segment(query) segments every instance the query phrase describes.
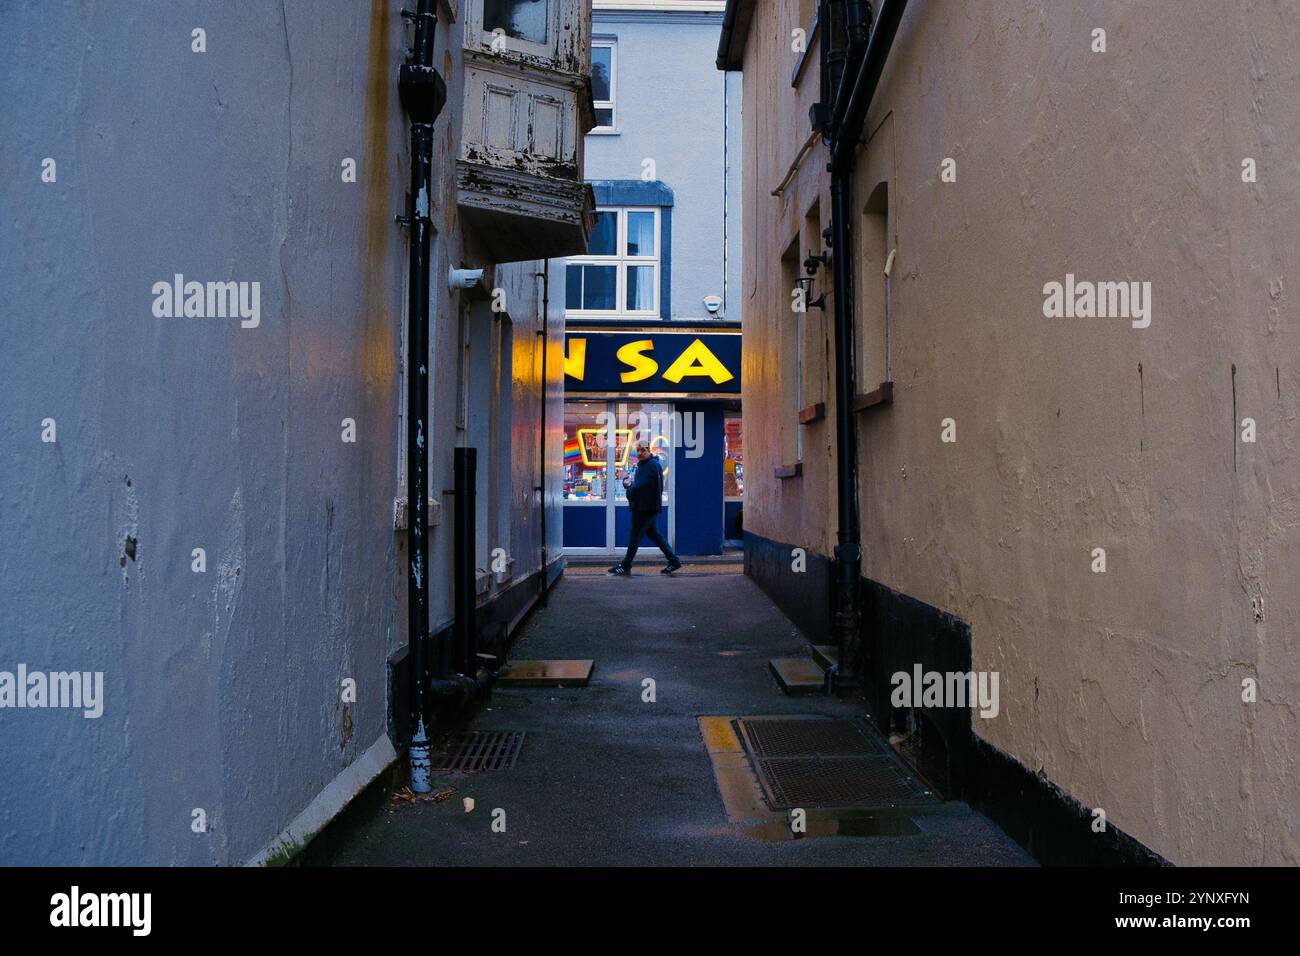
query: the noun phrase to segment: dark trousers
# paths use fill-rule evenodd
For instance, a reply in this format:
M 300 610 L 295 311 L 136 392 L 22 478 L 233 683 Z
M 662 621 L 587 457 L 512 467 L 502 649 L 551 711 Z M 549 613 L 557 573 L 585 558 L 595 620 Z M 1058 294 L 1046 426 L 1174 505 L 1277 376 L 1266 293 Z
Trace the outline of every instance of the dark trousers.
M 621 563 L 625 569 L 630 570 L 637 551 L 642 534 L 659 547 L 670 565 L 680 564 L 679 560 L 656 526 L 657 513 L 631 510 L 631 525 L 628 549 Z

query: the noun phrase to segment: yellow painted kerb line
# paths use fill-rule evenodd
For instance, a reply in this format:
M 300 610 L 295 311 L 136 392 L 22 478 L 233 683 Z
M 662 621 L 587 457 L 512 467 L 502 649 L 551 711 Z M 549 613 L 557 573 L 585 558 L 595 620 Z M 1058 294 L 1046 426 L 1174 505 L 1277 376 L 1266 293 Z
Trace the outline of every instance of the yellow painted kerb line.
M 761 788 L 741 743 L 732 725 L 735 718 L 727 716 L 700 716 L 698 722 L 702 737 L 709 754 L 718 787 L 729 821 L 735 822 L 759 820 L 784 819 L 784 815 L 770 810 L 764 801 Z

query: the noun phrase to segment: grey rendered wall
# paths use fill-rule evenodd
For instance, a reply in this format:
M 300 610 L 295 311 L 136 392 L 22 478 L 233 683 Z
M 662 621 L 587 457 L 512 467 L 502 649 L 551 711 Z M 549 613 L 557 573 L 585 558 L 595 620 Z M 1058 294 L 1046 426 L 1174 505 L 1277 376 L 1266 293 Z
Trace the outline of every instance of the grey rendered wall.
M 256 854 L 338 774 L 385 733 L 386 659 L 405 642 L 404 551 L 391 526 L 400 473 L 405 237 L 392 218 L 404 210 L 409 148 L 394 77 L 408 39 L 395 2 L 149 3 L 10 3 L 0 35 L 0 78 L 12 96 L 0 116 L 0 283 L 4 288 L 0 372 L 9 388 L 0 413 L 0 532 L 10 545 L 0 557 L 0 669 L 104 671 L 105 705 L 98 720 L 65 710 L 0 709 L 0 862 L 239 864 Z M 435 196 L 432 491 L 450 487 L 455 383 L 455 302 L 444 281 L 448 264 L 480 265 L 459 241 L 452 193 Z M 151 285 L 177 273 L 189 279 L 260 282 L 261 324 L 243 329 L 236 319 L 153 317 Z M 442 24 L 434 58 L 450 89 L 436 137 L 435 175 L 447 177 L 458 123 L 460 26 Z M 516 343 L 535 337 L 535 262 L 500 270 L 518 309 Z M 432 540 L 433 623 L 449 616 L 450 504 L 444 498 L 444 521 Z M 535 485 L 535 456 L 510 470 L 516 488 Z M 57 160 L 57 182 L 41 183 L 43 158 Z M 357 681 L 356 703 L 340 702 L 344 678 Z M 357 160 L 357 183 L 342 182 L 343 159 Z M 57 443 L 40 441 L 45 418 L 57 421 Z M 190 51 L 194 28 L 206 30 L 206 53 Z M 206 572 L 191 571 L 193 548 L 206 549 Z M 195 808 L 207 812 L 208 833 L 190 829 Z M 356 443 L 341 441 L 345 417 L 356 420 Z M 513 416 L 518 428 L 535 412 L 536 398 Z
M 96 721 L 65 711 L 0 711 L 4 801 L 0 801 L 0 860 L 54 863 L 235 863 L 255 852 L 385 728 L 382 660 L 393 626 L 395 558 L 387 508 L 396 471 L 394 373 L 400 282 L 399 236 L 367 225 L 396 209 L 401 192 L 384 167 L 401 131 L 385 92 L 368 88 L 368 62 L 366 9 L 350 5 L 24 4 L 9 8 L 0 51 L 5 89 L 23 91 L 0 118 L 6 250 L 0 270 L 8 295 L 1 366 L 12 391 L 4 409 L 4 536 L 22 546 L 0 561 L 7 607 L 0 656 L 6 666 L 104 671 L 105 713 Z M 250 329 L 231 319 L 157 319 L 151 312 L 151 285 L 178 272 L 194 279 L 261 282 L 261 323 Z M 344 676 L 358 679 L 357 703 L 344 708 L 338 690 Z M 342 158 L 358 159 L 359 183 L 341 182 Z M 57 444 L 40 443 L 40 422 L 58 422 Z M 40 182 L 40 161 L 57 160 L 57 183 Z M 209 833 L 191 832 L 192 809 L 207 811 Z M 207 573 L 191 571 L 191 549 L 206 548 Z M 340 422 L 356 419 L 358 442 L 343 444 Z M 190 51 L 194 27 L 206 29 L 207 53 Z M 123 555 L 127 536 L 137 540 L 134 560 Z
M 549 260 L 544 264 L 549 274 L 549 303 L 545 318 L 547 331 L 545 392 L 546 410 L 546 460 L 543 475 L 544 491 L 544 506 L 547 511 L 545 541 L 548 566 L 558 561 L 563 553 L 563 486 L 561 469 L 564 435 L 564 375 L 563 371 L 565 291 L 563 260 Z

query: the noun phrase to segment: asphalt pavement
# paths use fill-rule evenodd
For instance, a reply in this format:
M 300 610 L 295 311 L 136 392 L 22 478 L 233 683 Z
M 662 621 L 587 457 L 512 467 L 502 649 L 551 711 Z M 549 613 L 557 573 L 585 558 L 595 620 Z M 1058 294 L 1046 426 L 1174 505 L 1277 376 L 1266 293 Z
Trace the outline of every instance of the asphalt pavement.
M 523 744 L 513 768 L 478 774 L 436 774 L 441 800 L 412 800 L 397 790 L 361 802 L 306 854 L 309 862 L 340 865 L 514 866 L 776 865 L 1033 865 L 1033 859 L 991 822 L 959 802 L 946 804 L 939 813 L 917 815 L 907 836 L 822 836 L 798 838 L 729 821 L 697 721 L 698 716 L 807 714 L 845 717 L 860 713 L 860 702 L 820 696 L 791 698 L 783 694 L 768 670 L 768 658 L 808 654 L 808 643 L 750 579 L 732 569 L 690 564 L 682 575 L 662 576 L 657 564 L 640 566 L 627 579 L 597 574 L 566 574 L 552 591 L 548 606 L 532 614 L 511 659 L 593 658 L 596 664 L 588 687 L 497 688 L 465 725 L 475 731 L 523 731 Z M 648 701 L 646 678 L 653 680 L 653 702 Z M 400 784 L 401 766 L 390 777 Z

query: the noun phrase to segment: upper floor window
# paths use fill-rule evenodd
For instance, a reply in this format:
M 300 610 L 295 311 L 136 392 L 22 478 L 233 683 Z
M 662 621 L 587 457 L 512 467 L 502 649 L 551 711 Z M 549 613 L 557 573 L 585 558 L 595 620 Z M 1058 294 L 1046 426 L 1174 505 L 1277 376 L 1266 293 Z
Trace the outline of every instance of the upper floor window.
M 860 391 L 869 392 L 892 380 L 890 348 L 891 330 L 889 274 L 885 271 L 892 249 L 888 229 L 888 183 L 880 182 L 873 189 L 863 209 L 855 257 L 858 266 L 855 281 L 855 305 L 858 321 L 857 337 L 860 341 L 857 377 Z
M 726 4 L 724 0 L 592 0 L 592 10 L 659 10 L 682 11 L 703 11 L 724 12 Z
M 591 234 L 586 256 L 568 258 L 566 268 L 566 312 L 571 315 L 578 314 L 596 317 L 659 317 L 660 259 L 660 210 L 656 208 L 624 207 L 598 209 L 596 225 Z
M 602 133 L 615 131 L 616 57 L 616 44 L 614 40 L 604 39 L 593 40 L 591 53 L 592 63 L 591 77 L 596 118 L 596 125 L 590 132 Z
M 539 44 L 548 43 L 549 9 L 548 0 L 483 0 L 483 29 L 485 33 L 492 33 L 499 29 L 507 36 Z

